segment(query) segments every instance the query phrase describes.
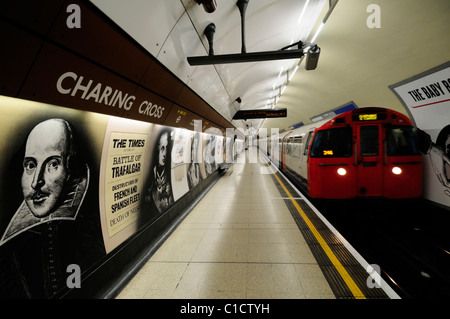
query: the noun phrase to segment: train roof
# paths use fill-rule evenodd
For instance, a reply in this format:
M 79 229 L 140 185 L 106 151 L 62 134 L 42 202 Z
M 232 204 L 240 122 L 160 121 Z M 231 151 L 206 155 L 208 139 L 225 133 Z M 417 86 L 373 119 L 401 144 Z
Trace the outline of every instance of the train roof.
M 318 129 L 324 129 L 341 125 L 347 125 L 351 123 L 389 123 L 395 125 L 413 125 L 408 117 L 401 113 L 391 109 L 378 107 L 367 107 L 352 110 L 338 115 L 327 121 L 321 125 Z

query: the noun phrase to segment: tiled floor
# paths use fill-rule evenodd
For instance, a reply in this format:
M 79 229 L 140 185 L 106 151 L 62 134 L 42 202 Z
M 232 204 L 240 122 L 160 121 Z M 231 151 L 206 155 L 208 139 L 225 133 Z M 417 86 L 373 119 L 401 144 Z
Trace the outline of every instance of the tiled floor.
M 267 166 L 261 163 L 236 163 L 217 183 L 118 296 L 118 298 L 203 298 L 207 299 L 222 298 L 253 298 L 257 299 L 270 298 L 335 298 L 333 293 L 272 180 L 268 173 Z

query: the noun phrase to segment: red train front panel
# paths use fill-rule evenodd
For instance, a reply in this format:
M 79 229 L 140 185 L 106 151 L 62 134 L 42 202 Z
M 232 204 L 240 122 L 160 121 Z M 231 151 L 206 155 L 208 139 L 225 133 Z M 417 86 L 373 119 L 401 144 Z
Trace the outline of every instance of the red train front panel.
M 342 199 L 358 197 L 417 198 L 422 195 L 422 158 L 415 143 L 414 134 L 410 121 L 398 112 L 379 108 L 366 108 L 347 112 L 335 118 L 317 129 L 310 147 L 308 162 L 308 179 L 309 195 L 314 198 L 329 198 Z

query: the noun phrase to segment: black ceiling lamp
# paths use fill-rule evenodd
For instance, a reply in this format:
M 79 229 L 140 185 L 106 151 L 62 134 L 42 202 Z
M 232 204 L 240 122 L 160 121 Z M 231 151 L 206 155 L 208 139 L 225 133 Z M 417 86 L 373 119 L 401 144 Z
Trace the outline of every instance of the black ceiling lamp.
M 297 59 L 302 57 L 305 55 L 303 43 L 298 43 L 298 49 L 286 50 L 294 45 L 288 46 L 276 51 L 268 51 L 247 53 L 245 43 L 245 14 L 249 1 L 250 0 L 238 0 L 236 4 L 239 9 L 241 17 L 241 41 L 242 39 L 241 53 L 236 54 L 214 55 L 213 44 L 213 39 L 216 28 L 213 23 L 209 24 L 205 29 L 204 33 L 207 38 L 210 47 L 208 56 L 203 56 L 187 57 L 187 61 L 191 66 L 202 65 L 221 64 L 266 61 L 270 60 L 293 59 Z
M 288 46 L 282 48 L 281 50 L 284 50 L 297 45 L 298 49 L 302 49 L 302 50 L 306 56 L 305 69 L 308 70 L 312 70 L 316 69 L 318 62 L 321 50 L 319 46 L 317 44 L 311 43 L 305 43 L 301 41 L 292 44 Z

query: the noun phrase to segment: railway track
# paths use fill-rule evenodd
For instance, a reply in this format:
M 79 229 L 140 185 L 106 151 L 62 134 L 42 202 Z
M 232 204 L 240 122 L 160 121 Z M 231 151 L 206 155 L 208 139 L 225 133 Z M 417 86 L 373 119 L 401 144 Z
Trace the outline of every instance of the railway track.
M 314 201 L 321 212 L 364 258 L 371 264 L 376 264 L 380 266 L 384 278 L 402 298 L 411 299 L 420 298 L 433 299 L 450 297 L 450 239 L 448 235 L 448 227 L 450 219 L 450 212 L 443 210 L 421 201 L 393 202 L 369 200 L 353 201 Z

